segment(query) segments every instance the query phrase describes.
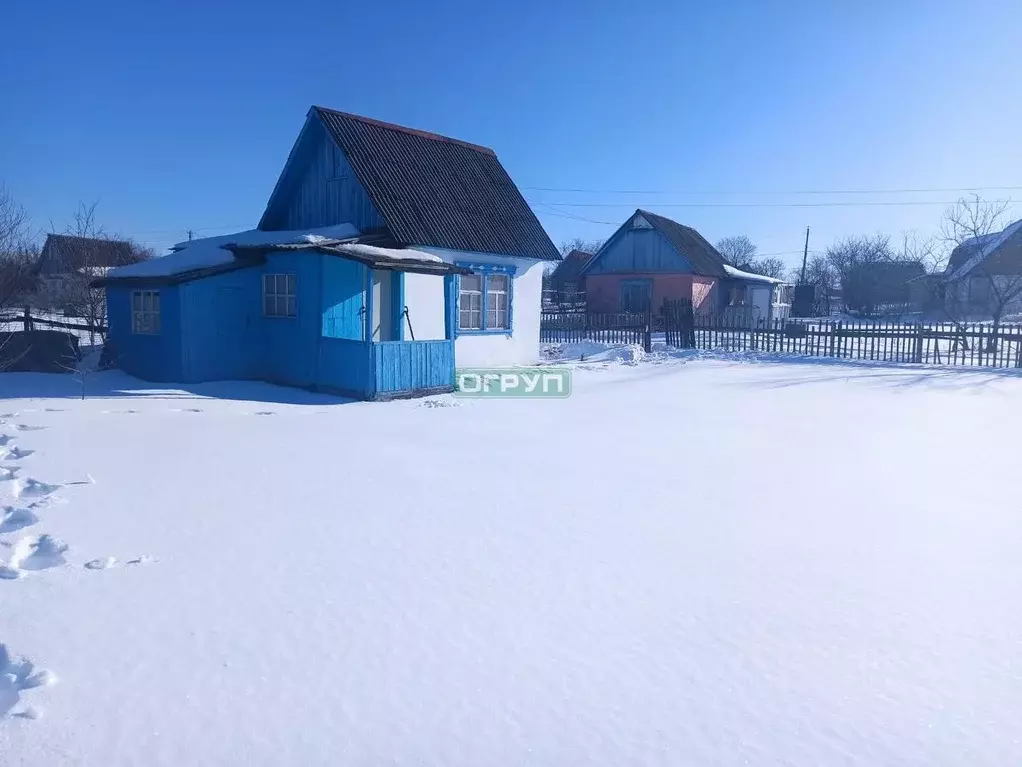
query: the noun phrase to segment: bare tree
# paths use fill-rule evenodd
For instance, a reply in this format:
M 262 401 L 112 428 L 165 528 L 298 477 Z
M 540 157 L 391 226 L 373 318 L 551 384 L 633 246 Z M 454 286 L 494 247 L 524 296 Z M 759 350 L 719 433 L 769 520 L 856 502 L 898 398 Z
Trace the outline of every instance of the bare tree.
M 0 310 L 11 307 L 32 291 L 33 285 L 32 271 L 37 255 L 37 251 L 31 237 L 29 216 L 24 207 L 18 204 L 4 185 L 0 184 Z
M 959 315 L 985 310 L 993 320 L 991 343 L 995 343 L 1004 314 L 1022 304 L 1022 233 L 1017 233 L 1018 243 L 998 236 L 1006 229 L 1005 215 L 1010 201 L 984 201 L 978 194 L 962 199 L 944 213 L 940 236 L 946 246 L 945 283 L 946 303 L 949 312 Z
M 748 264 L 749 271 L 753 273 L 758 274 L 777 279 L 783 279 L 787 270 L 787 267 L 782 259 L 775 257 L 768 257 L 764 258 L 754 259 Z
M 606 240 L 594 239 L 589 240 L 577 237 L 570 240 L 566 240 L 561 242 L 559 249 L 562 256 L 566 256 L 571 252 L 576 250 L 592 254 L 596 253 L 600 249 Z
M 716 247 L 727 263 L 732 266 L 739 267 L 747 264 L 752 261 L 757 251 L 757 247 L 748 236 L 744 235 L 723 237 L 717 242 Z
M 899 260 L 891 244 L 889 235 L 879 233 L 871 236 L 851 236 L 837 242 L 826 250 L 826 258 L 840 282 L 846 307 L 853 311 L 873 312 L 881 301 L 883 290 L 880 265 L 891 263 Z
M 34 269 L 38 255 L 32 240 L 28 213 L 14 198 L 4 185 L 0 184 L 0 326 L 6 324 L 2 321 L 11 319 L 11 310 L 25 302 L 34 289 Z M 27 346 L 19 352 L 14 352 L 15 345 L 9 345 L 13 336 L 8 332 L 0 332 L 0 370 L 7 369 L 28 352 Z
M 60 255 L 59 278 L 50 284 L 47 300 L 52 304 L 71 308 L 94 328 L 105 324 L 107 312 L 105 289 L 92 286 L 92 282 L 111 268 L 138 262 L 153 257 L 153 251 L 132 241 L 114 238 L 96 221 L 96 203 L 88 205 L 80 203 L 65 231 L 69 239 L 63 244 Z M 95 331 L 90 331 L 90 342 L 95 344 Z

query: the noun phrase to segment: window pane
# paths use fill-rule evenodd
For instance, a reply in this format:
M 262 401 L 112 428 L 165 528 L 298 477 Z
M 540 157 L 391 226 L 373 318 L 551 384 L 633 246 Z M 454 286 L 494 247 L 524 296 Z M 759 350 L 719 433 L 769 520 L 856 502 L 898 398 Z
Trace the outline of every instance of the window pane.
M 287 292 L 292 295 L 296 294 L 296 274 L 287 274 Z
M 487 287 L 487 292 L 507 292 L 507 283 L 508 279 L 507 275 L 491 275 L 488 280 Z
M 481 292 L 482 286 L 482 276 L 473 274 L 474 275 L 461 275 L 461 292 Z
M 287 316 L 291 317 L 296 316 L 297 312 L 297 303 L 295 295 L 290 295 L 286 297 L 287 312 Z
M 142 307 L 142 295 L 140 291 L 134 291 L 132 294 L 132 309 L 136 312 L 141 311 Z
M 273 292 L 274 282 L 274 275 L 267 274 L 263 276 L 263 287 L 264 295 Z
M 152 297 L 153 311 L 158 313 L 160 310 L 160 296 L 159 292 L 153 292 Z
M 148 291 L 144 291 L 142 294 L 142 311 L 150 311 L 151 309 L 152 293 Z
M 264 314 L 268 316 L 273 316 L 274 312 L 275 304 L 274 298 L 271 294 L 264 295 Z

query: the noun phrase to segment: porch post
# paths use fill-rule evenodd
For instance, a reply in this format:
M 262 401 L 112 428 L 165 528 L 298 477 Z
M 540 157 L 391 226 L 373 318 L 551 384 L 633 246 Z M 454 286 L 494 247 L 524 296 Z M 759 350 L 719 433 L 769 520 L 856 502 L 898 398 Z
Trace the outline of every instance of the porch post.
M 445 338 L 451 341 L 454 337 L 454 321 L 455 301 L 454 297 L 455 283 L 455 275 L 444 275 L 444 306 L 445 328 Z

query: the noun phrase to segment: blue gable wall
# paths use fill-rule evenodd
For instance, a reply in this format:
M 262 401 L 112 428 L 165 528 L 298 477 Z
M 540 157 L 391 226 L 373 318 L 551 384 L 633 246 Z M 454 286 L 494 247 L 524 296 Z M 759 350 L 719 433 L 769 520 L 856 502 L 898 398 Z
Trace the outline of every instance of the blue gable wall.
M 585 270 L 585 274 L 617 274 L 665 272 L 684 273 L 693 271 L 690 262 L 676 250 L 670 241 L 656 229 L 630 229 L 626 228 L 618 231 L 601 250 L 593 263 Z
M 266 230 L 291 230 L 322 227 L 351 222 L 359 231 L 384 227 L 385 223 L 354 173 L 346 157 L 330 137 L 318 117 L 310 115 L 278 182 L 258 228 Z
M 161 332 L 157 334 L 137 334 L 132 332 L 131 293 L 138 288 L 111 286 L 107 290 L 108 344 L 112 349 L 117 365 L 150 381 L 167 382 L 183 380 L 181 336 L 178 330 L 181 316 L 179 286 L 165 286 L 151 288 L 160 292 Z

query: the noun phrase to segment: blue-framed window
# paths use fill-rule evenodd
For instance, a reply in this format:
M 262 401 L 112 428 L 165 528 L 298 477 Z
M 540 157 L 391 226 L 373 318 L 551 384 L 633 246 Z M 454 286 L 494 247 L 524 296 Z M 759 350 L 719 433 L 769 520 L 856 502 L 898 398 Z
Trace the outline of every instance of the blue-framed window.
M 513 326 L 513 287 L 515 267 L 489 264 L 459 263 L 456 264 L 472 270 L 472 275 L 459 275 L 457 283 L 457 318 L 456 329 L 458 334 L 511 334 Z

